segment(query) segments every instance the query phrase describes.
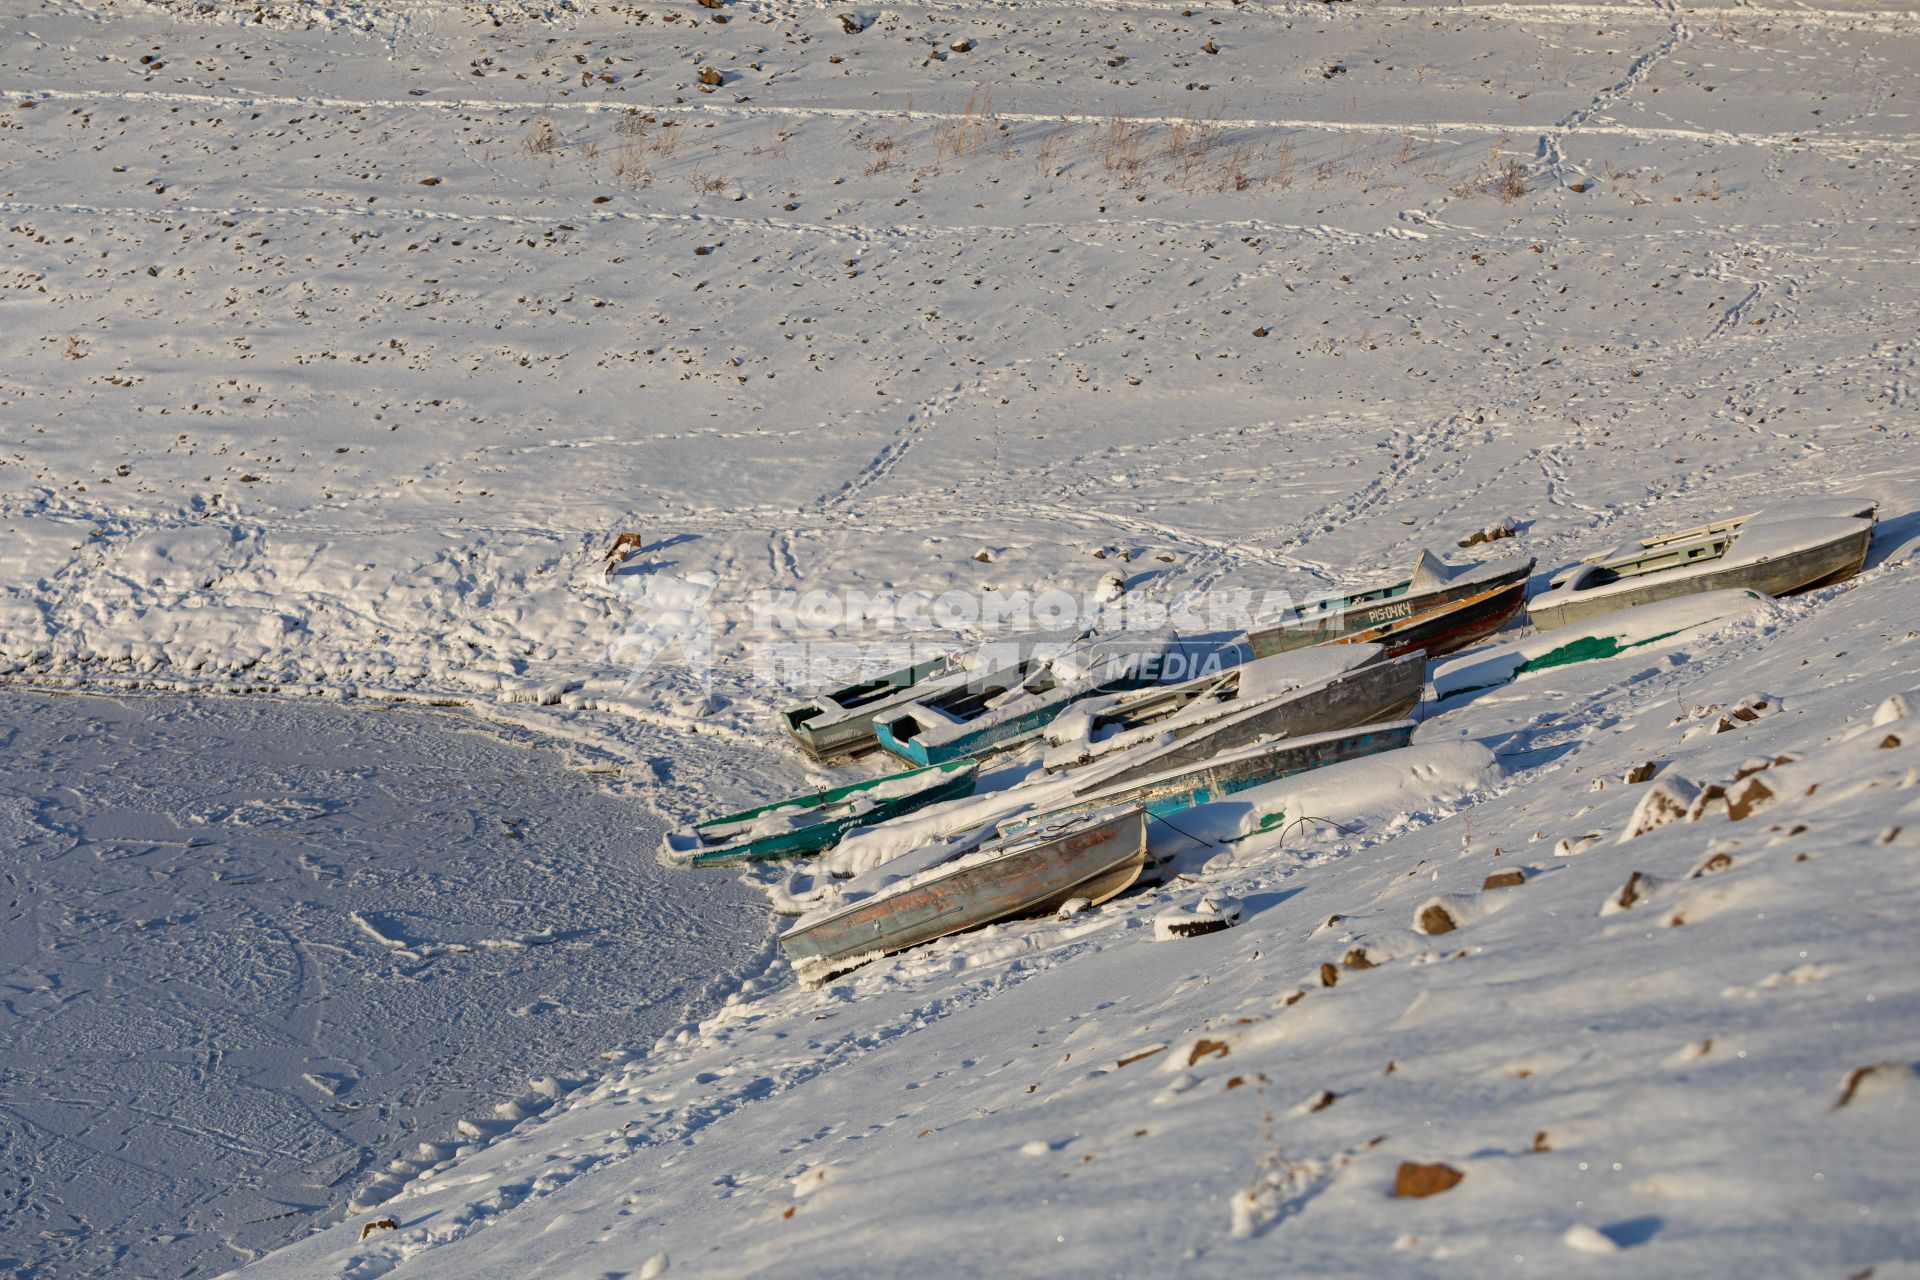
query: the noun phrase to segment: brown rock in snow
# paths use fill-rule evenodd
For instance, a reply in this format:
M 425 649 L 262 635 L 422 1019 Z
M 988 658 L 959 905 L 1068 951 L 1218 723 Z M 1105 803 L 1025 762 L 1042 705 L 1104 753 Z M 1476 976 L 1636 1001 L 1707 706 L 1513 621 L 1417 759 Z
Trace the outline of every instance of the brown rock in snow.
M 1740 821 L 1759 809 L 1764 808 L 1774 800 L 1774 792 L 1758 776 L 1750 776 L 1734 784 L 1727 794 L 1728 816 L 1731 821 Z
M 1394 1196 L 1405 1198 L 1421 1198 L 1443 1193 L 1458 1185 L 1464 1178 L 1464 1173 L 1444 1163 L 1422 1164 L 1402 1161 L 1396 1172 Z

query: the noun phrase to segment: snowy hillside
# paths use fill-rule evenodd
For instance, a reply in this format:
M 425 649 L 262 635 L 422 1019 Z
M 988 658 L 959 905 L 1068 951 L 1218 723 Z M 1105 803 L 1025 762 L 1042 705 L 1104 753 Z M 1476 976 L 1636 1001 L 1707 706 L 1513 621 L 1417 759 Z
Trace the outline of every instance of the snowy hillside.
M 1098 591 L 1149 604 L 1234 590 L 1312 593 L 1408 568 L 1422 551 L 1533 555 L 1545 573 L 1626 539 L 1793 497 L 1876 499 L 1882 523 L 1862 577 L 1651 655 L 1549 673 L 1427 707 L 1421 749 L 1474 740 L 1417 785 L 1360 770 L 1299 796 L 1328 820 L 1181 857 L 1192 877 L 1060 924 L 1002 925 L 802 993 L 774 954 L 700 1029 L 617 1068 L 526 1056 L 526 1075 L 591 1079 L 537 1118 L 453 1157 L 392 1150 L 324 1205 L 325 1221 L 404 1186 L 364 1245 L 361 1214 L 256 1265 L 261 1275 L 823 1273 L 1119 1271 L 1483 1274 L 1619 1251 L 1649 1274 L 1890 1274 L 1919 1263 L 1911 1156 L 1920 990 L 1903 959 L 1915 894 L 1915 728 L 1912 554 L 1920 533 L 1916 407 L 1920 14 L 1876 5 L 1214 2 L 497 4 L 34 0 L 0 18 L 0 671 L 24 686 L 243 692 L 449 704 L 562 741 L 612 789 L 675 824 L 868 771 L 811 767 L 778 738 L 774 711 L 849 653 L 977 638 L 965 621 L 906 636 L 828 617 L 827 643 L 799 653 L 764 626 L 768 593 Z M 1618 843 L 1650 786 L 1713 783 L 1780 756 L 1770 802 L 1737 822 L 1719 808 Z M 1211 894 L 1243 903 L 1237 929 L 1156 943 L 1154 916 Z M 1434 1199 L 1390 1197 L 1402 1161 L 1466 1174 Z M 46 1260 L 46 1241 L 9 1225 L 0 1257 Z M 609 573 L 605 550 L 627 532 L 642 545 Z

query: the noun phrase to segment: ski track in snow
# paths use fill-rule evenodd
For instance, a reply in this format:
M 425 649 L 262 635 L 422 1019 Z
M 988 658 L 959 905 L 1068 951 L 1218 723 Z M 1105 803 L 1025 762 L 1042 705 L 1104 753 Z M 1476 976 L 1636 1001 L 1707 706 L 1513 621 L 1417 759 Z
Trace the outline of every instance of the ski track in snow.
M 1791 149 L 1853 161 L 1865 153 L 1880 153 L 1897 160 L 1920 149 L 1920 139 L 1836 136 L 1827 131 L 1782 134 L 1592 123 L 1610 106 L 1630 95 L 1656 64 L 1689 37 L 1685 22 L 1676 21 L 1660 44 L 1637 60 L 1622 81 L 1603 90 L 1591 104 L 1552 124 L 1416 120 L 1359 121 L 1330 118 L 1247 117 L 1207 118 L 1211 127 L 1232 131 L 1293 131 L 1400 136 L 1410 131 L 1433 135 L 1461 134 L 1485 137 L 1531 133 L 1554 139 L 1570 133 L 1644 141 L 1669 141 Z M 16 100 L 231 107 L 280 106 L 356 111 L 487 113 L 521 115 L 536 111 L 598 115 L 627 112 L 633 104 L 617 102 L 545 102 L 486 99 L 349 99 L 236 92 L 233 96 L 162 90 L 72 90 L 37 87 L 0 88 L 0 97 Z M 648 105 L 647 110 L 660 115 L 707 116 L 745 120 L 782 118 L 937 123 L 966 119 L 965 112 L 822 106 L 765 106 L 692 103 Z M 996 119 L 1015 124 L 1107 126 L 1113 117 L 1091 113 L 995 111 Z M 1144 114 L 1126 117 L 1131 124 L 1149 126 L 1192 124 L 1192 116 Z

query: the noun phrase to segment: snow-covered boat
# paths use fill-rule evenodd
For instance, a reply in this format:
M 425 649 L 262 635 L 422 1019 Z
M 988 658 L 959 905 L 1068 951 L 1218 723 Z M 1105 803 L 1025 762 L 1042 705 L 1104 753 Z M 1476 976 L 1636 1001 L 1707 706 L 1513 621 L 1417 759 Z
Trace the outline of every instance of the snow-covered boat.
M 1049 772 L 1077 767 L 1104 755 L 1188 734 L 1200 724 L 1245 710 L 1247 706 L 1326 682 L 1381 657 L 1379 646 L 1357 646 L 1311 648 L 1248 662 L 1237 661 L 1246 653 L 1243 645 L 1227 655 L 1232 664 L 1188 680 L 1088 698 L 1064 709 L 1044 730 L 1047 747 L 1043 763 Z
M 1204 740 L 1172 744 L 1149 761 L 1131 762 L 1124 770 L 1091 778 L 1064 800 L 1058 800 L 1042 811 L 1013 817 L 1001 823 L 1001 831 L 1012 834 L 1040 828 L 1063 818 L 1123 804 L 1139 805 L 1156 819 L 1297 773 L 1406 746 L 1416 726 L 1413 720 L 1397 720 L 1309 735 L 1279 738 L 1216 754 Z
M 1853 499 L 1823 499 L 1790 504 L 1643 540 L 1634 540 L 1555 575 L 1547 590 L 1531 598 L 1527 606 L 1535 628 L 1543 630 L 1579 623 L 1619 609 L 1713 590 L 1749 589 L 1780 597 L 1852 578 L 1864 564 L 1875 523 L 1876 503 Z
M 872 959 L 994 921 L 1049 912 L 1076 897 L 1097 904 L 1123 891 L 1137 879 L 1146 857 L 1146 816 L 1138 805 L 1077 815 L 1024 834 L 993 839 L 951 860 L 884 883 L 862 896 L 852 884 L 842 905 L 804 916 L 780 937 L 779 943 L 804 984 L 811 986 Z
M 1700 633 L 1715 626 L 1754 616 L 1764 605 L 1768 597 L 1755 591 L 1737 589 L 1708 592 L 1611 612 L 1595 620 L 1471 650 L 1434 665 L 1428 677 L 1436 698 L 1445 698 L 1503 685 L 1531 672 L 1610 657 Z
M 834 689 L 781 713 L 789 735 L 812 758 L 827 762 L 879 748 L 872 726 L 875 716 L 920 696 L 931 686 L 968 670 L 961 655 L 949 654 L 904 667 L 875 678 Z
M 1050 656 L 1038 652 L 998 680 L 947 688 L 875 716 L 874 729 L 881 745 L 903 758 L 924 765 L 1004 749 L 1043 731 L 1065 708 L 1087 697 L 1155 684 L 1177 642 L 1171 634 L 1155 632 L 1091 637 Z
M 1384 644 L 1390 657 L 1424 647 L 1431 657 L 1448 652 L 1496 630 L 1524 604 L 1524 586 L 1535 564 L 1532 558 L 1513 558 L 1467 565 L 1450 565 L 1424 551 L 1409 577 L 1351 593 L 1312 600 L 1289 612 L 1278 624 L 1248 632 L 1247 642 L 1256 658 L 1325 643 L 1370 641 Z
M 854 826 L 872 825 L 908 814 L 926 806 L 972 794 L 978 771 L 977 761 L 963 759 L 818 791 L 706 821 L 687 831 L 667 834 L 659 858 L 667 865 L 690 867 L 722 866 L 806 856 L 828 849 Z
M 1087 767 L 1089 776 L 1108 781 L 1212 756 L 1266 738 L 1304 735 L 1401 718 L 1416 706 L 1422 690 L 1427 660 L 1422 652 L 1384 660 L 1381 646 L 1361 643 L 1274 655 L 1196 682 L 1090 699 L 1067 710 L 1045 731 L 1052 745 L 1044 761 L 1048 771 Z

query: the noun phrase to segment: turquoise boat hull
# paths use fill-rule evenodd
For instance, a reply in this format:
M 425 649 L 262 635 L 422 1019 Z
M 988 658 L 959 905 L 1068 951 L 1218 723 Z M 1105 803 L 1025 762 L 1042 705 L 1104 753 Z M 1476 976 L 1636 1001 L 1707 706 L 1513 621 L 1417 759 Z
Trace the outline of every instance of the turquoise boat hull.
M 691 832 L 670 835 L 660 858 L 667 865 L 686 867 L 716 867 L 782 860 L 813 855 L 832 847 L 853 827 L 876 825 L 940 802 L 972 795 L 979 768 L 973 759 L 962 759 L 850 784 L 745 810 L 696 825 Z M 759 837 L 727 839 L 729 829 L 750 828 L 758 819 L 783 813 L 820 815 L 818 821 Z M 925 785 L 862 804 L 874 790 L 915 778 L 924 779 Z

